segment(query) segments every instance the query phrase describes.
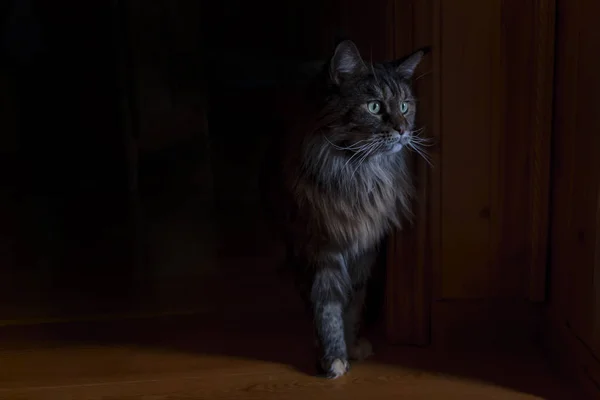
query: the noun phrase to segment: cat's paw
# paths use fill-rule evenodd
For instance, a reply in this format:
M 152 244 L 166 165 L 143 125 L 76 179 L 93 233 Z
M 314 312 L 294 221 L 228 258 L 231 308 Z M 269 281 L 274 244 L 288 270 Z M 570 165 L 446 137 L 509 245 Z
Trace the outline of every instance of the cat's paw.
M 349 358 L 352 360 L 363 360 L 373 355 L 373 351 L 371 343 L 367 339 L 363 338 L 359 338 L 354 345 L 350 346 L 348 349 Z
M 323 371 L 326 378 L 331 379 L 335 379 L 340 377 L 346 374 L 350 369 L 350 363 L 346 359 L 334 358 L 328 358 L 322 360 L 321 365 Z

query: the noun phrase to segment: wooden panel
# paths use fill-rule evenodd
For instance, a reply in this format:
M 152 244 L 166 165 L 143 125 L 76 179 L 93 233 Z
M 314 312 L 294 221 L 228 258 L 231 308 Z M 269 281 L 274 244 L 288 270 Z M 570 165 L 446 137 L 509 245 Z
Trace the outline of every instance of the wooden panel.
M 428 244 L 429 174 L 429 166 L 420 158 L 413 155 L 411 165 L 416 178 L 417 194 L 413 207 L 416 216 L 414 224 L 390 235 L 388 244 L 386 294 L 386 333 L 388 342 L 413 345 L 427 345 L 430 341 L 430 324 L 431 280 Z M 390 12 L 395 18 L 390 24 L 393 28 L 391 35 L 394 51 L 394 57 L 401 57 L 421 48 L 430 47 L 432 43 L 432 18 L 433 6 L 430 0 L 415 1 L 397 0 L 390 2 Z M 424 58 L 415 75 L 414 89 L 419 100 L 419 112 L 417 118 L 417 126 L 424 129 L 425 135 L 431 135 L 433 118 L 432 74 L 433 62 L 433 55 L 429 54 Z
M 431 321 L 432 266 L 436 256 L 432 250 L 432 230 L 430 224 L 439 209 L 438 198 L 431 195 L 432 189 L 439 180 L 439 168 L 432 168 L 420 157 L 415 157 L 416 163 L 414 164 L 417 190 L 416 209 L 417 222 L 414 228 L 415 244 L 412 248 L 415 253 L 416 288 L 416 303 L 418 307 L 416 312 L 420 319 L 419 329 L 423 332 L 419 344 L 430 343 Z M 418 127 L 424 129 L 424 136 L 432 138 L 435 142 L 438 133 L 436 116 L 439 108 L 439 96 L 434 95 L 435 83 L 439 76 L 438 57 L 434 50 L 422 62 L 415 78 L 415 89 L 419 103 L 419 114 L 417 118 Z M 430 0 L 422 0 L 413 3 L 413 14 L 415 23 L 413 27 L 413 49 L 419 49 L 427 46 L 436 48 L 435 37 L 435 2 Z M 439 147 L 433 145 L 428 152 L 433 165 L 440 165 L 439 154 Z
M 552 270 L 550 303 L 554 313 L 560 320 L 562 324 L 566 324 L 569 305 L 569 283 L 571 279 L 571 275 L 565 266 L 575 262 L 576 254 L 571 254 L 570 249 L 574 248 L 576 237 L 567 233 L 573 231 L 571 202 L 573 187 L 573 182 L 571 178 L 573 166 L 572 154 L 575 143 L 562 133 L 571 130 L 575 131 L 571 125 L 573 120 L 576 115 L 577 103 L 571 100 L 577 98 L 578 86 L 572 83 L 577 80 L 577 71 L 579 47 L 569 44 L 578 36 L 577 24 L 579 1 L 572 2 L 558 1 L 557 6 L 557 52 L 555 98 L 554 136 L 553 141 L 553 159 L 552 228 L 550 245 Z
M 498 348 L 510 349 L 528 347 L 536 340 L 542 320 L 541 305 L 533 303 L 525 299 L 509 301 L 502 299 L 484 301 L 477 299 L 473 300 L 461 299 L 459 300 L 435 301 L 432 306 L 432 346 L 439 348 L 447 348 L 469 350 L 493 347 Z
M 397 53 L 396 40 L 399 36 L 407 35 L 409 41 L 412 28 L 410 24 L 411 17 L 409 12 L 404 20 L 408 25 L 399 25 L 397 19 L 393 0 L 376 0 L 369 3 L 369 7 L 365 7 L 363 2 L 357 1 L 349 1 L 343 2 L 338 11 L 342 16 L 342 21 L 340 32 L 344 33 L 356 43 L 364 58 L 368 60 L 379 61 L 389 60 L 397 56 L 406 55 Z M 409 47 L 404 51 L 411 51 Z M 390 31 L 390 27 L 395 28 Z
M 528 298 L 532 300 L 543 300 L 545 289 L 545 262 L 548 195 L 553 58 L 552 60 L 554 2 L 550 0 L 531 2 L 508 0 L 481 2 L 463 1 L 440 4 L 440 95 L 439 136 L 441 143 L 440 167 L 441 175 L 439 193 L 433 187 L 432 196 L 440 196 L 440 229 L 441 253 L 439 262 L 435 264 L 434 296 L 439 299 Z
M 504 93 L 503 128 L 496 140 L 495 147 L 499 154 L 495 176 L 498 185 L 493 184 L 492 207 L 493 261 L 491 267 L 492 295 L 501 297 L 526 298 L 535 301 L 543 301 L 545 296 L 550 164 L 550 147 L 553 87 L 554 11 L 555 5 L 553 0 L 526 2 L 515 0 L 502 0 L 502 60 Z
M 597 135 L 591 133 L 600 130 L 600 117 L 595 107 L 600 101 L 600 80 L 597 75 L 600 59 L 594 49 L 600 44 L 600 37 L 595 32 L 594 22 L 588 17 L 590 12 L 594 12 L 595 1 L 582 0 L 561 5 L 560 37 L 557 57 L 559 71 L 555 109 L 556 120 L 555 133 L 555 163 L 553 226 L 553 299 L 556 303 L 557 310 L 580 338 L 590 346 L 594 341 L 594 266 L 596 254 L 596 216 L 598 204 L 598 189 L 600 181 L 600 143 Z
M 595 340 L 591 345 L 595 355 L 600 357 L 600 184 L 599 187 L 599 191 L 597 196 L 598 202 L 596 210 L 596 232 L 595 255 L 594 278 L 594 295 L 595 299 L 594 306 L 595 308 L 593 317 L 594 319 L 594 331 L 593 337 Z
M 557 0 L 556 91 L 554 109 L 553 170 L 551 249 L 551 273 L 548 344 L 553 354 L 559 362 L 564 362 L 587 386 L 596 390 L 596 396 L 600 397 L 600 234 L 600 134 L 600 115 L 597 108 L 600 103 L 600 78 L 597 73 L 600 66 L 600 57 L 597 50 L 600 45 L 600 34 L 594 14 L 600 12 L 600 4 L 593 0 Z
M 492 135 L 495 128 L 492 124 L 493 110 L 492 82 L 499 77 L 493 75 L 493 69 L 498 60 L 500 50 L 499 43 L 494 40 L 500 29 L 500 0 L 483 1 L 461 0 L 453 2 L 441 2 L 441 28 L 442 46 L 438 50 L 442 59 L 441 101 L 442 106 L 440 126 L 442 130 L 441 187 L 442 199 L 442 271 L 436 278 L 440 280 L 438 297 L 447 298 L 486 297 L 489 289 L 490 239 L 490 164 Z
M 590 295 L 585 297 L 586 303 L 577 305 L 579 313 L 585 310 L 590 314 L 580 314 L 580 318 L 591 318 L 591 333 L 585 336 L 586 343 L 592 350 L 597 358 L 600 358 L 600 268 L 598 264 L 600 249 L 600 237 L 598 208 L 600 200 L 600 114 L 598 110 L 600 103 L 600 78 L 598 74 L 600 67 L 600 55 L 597 50 L 600 46 L 600 32 L 597 25 L 597 19 L 593 16 L 600 14 L 600 3 L 592 0 L 581 0 L 580 16 L 578 78 L 577 84 L 581 86 L 577 99 L 570 99 L 577 102 L 576 130 L 562 133 L 574 141 L 575 156 L 578 163 L 575 172 L 578 184 L 575 195 L 584 197 L 581 202 L 576 196 L 570 206 L 578 211 L 577 218 L 579 231 L 585 232 L 577 252 L 585 254 L 581 267 L 590 269 L 592 277 Z M 579 287 L 573 287 L 574 292 L 580 292 Z
M 591 353 L 589 348 L 580 340 L 577 337 L 570 328 L 557 319 L 554 314 L 546 322 L 544 326 L 544 339 L 543 344 L 548 351 L 549 360 L 561 372 L 566 376 L 572 379 L 573 382 L 577 382 L 590 399 L 600 399 L 600 363 L 596 357 Z
M 433 54 L 425 62 L 422 74 L 434 73 L 416 82 L 420 102 L 420 122 L 439 145 L 429 150 L 435 166 L 426 169 L 420 162 L 416 166 L 419 195 L 416 202 L 417 220 L 415 226 L 392 238 L 388 267 L 388 293 L 408 309 L 395 304 L 388 305 L 388 314 L 397 316 L 389 325 L 388 337 L 408 343 L 429 327 L 422 316 L 430 314 L 430 300 L 421 300 L 432 288 L 434 300 L 449 301 L 439 305 L 433 304 L 433 340 L 447 340 L 435 335 L 445 329 L 460 329 L 456 321 L 470 321 L 472 328 L 490 319 L 485 312 L 471 313 L 470 308 L 499 310 L 506 305 L 504 322 L 509 321 L 515 302 L 543 300 L 545 294 L 548 211 L 548 190 L 552 101 L 554 0 L 523 2 L 518 0 L 438 2 L 420 0 L 395 2 L 397 8 L 403 7 L 404 15 L 396 10 L 396 27 L 413 26 L 411 37 L 400 28 L 395 37 L 395 49 L 433 45 Z M 515 314 L 513 330 L 523 329 L 521 338 L 530 338 L 534 326 Z M 476 319 L 460 318 L 463 312 Z
M 533 301 L 545 301 L 547 274 L 547 264 L 549 217 L 551 138 L 552 130 L 554 83 L 554 72 L 555 22 L 556 4 L 555 0 L 536 0 L 535 5 L 533 29 L 536 34 L 532 48 L 536 50 L 533 65 L 535 69 L 532 81 L 534 85 L 532 111 L 532 141 L 530 155 L 531 176 L 530 181 L 530 187 L 531 193 L 529 207 L 530 215 L 531 253 L 528 259 L 530 268 L 529 285 L 529 298 Z

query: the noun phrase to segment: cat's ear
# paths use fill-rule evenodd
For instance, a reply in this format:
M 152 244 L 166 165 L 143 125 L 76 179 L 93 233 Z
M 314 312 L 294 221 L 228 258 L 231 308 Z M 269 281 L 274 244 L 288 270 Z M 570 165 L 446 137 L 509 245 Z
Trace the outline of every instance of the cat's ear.
M 425 48 L 419 50 L 408 56 L 402 59 L 398 60 L 393 63 L 395 65 L 397 72 L 409 80 L 413 75 L 416 69 L 423 58 L 430 50 L 429 48 Z
M 339 84 L 344 79 L 348 77 L 363 73 L 367 70 L 366 66 L 360 55 L 359 50 L 353 42 L 349 40 L 345 40 L 338 44 L 332 57 L 330 64 L 330 75 L 331 79 L 335 84 Z

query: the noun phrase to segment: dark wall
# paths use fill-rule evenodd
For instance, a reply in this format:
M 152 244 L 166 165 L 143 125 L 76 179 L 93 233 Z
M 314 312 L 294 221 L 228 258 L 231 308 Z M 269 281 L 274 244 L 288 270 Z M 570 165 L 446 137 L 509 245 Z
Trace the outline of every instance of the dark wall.
M 61 297 L 61 307 L 92 311 L 104 307 L 112 297 L 139 297 L 132 287 L 138 285 L 165 287 L 167 278 L 175 280 L 164 296 L 184 292 L 179 283 L 185 283 L 190 293 L 199 293 L 196 282 L 208 287 L 223 286 L 231 290 L 231 275 L 242 287 L 275 276 L 271 263 L 258 258 L 264 237 L 258 193 L 258 171 L 271 136 L 279 134 L 278 113 L 286 77 L 301 63 L 329 57 L 337 38 L 349 35 L 376 57 L 384 47 L 381 3 L 365 11 L 359 2 L 324 1 L 278 2 L 272 0 L 220 2 L 189 0 L 86 2 L 67 1 L 13 0 L 1 11 L 14 16 L 14 5 L 21 7 L 17 18 L 2 18 L 2 86 L 6 87 L 1 125 L 3 154 L 12 154 L 12 165 L 2 171 L 10 171 L 12 188 L 4 192 L 0 215 L 13 222 L 0 224 L 2 257 L 0 272 L 0 304 L 10 305 L 16 296 L 29 303 L 54 305 L 54 296 Z M 134 178 L 138 178 L 136 212 L 132 209 Z M 217 260 L 210 254 L 216 248 Z M 122 302 L 114 307 L 127 308 Z
M 107 2 L 92 2 L 85 5 L 75 1 L 64 1 L 51 4 L 41 1 L 33 1 L 31 11 L 37 23 L 32 23 L 29 28 L 38 32 L 38 43 L 30 59 L 9 58 L 11 71 L 16 83 L 15 94 L 19 112 L 19 151 L 31 179 L 32 186 L 46 191 L 90 189 L 127 188 L 122 171 L 126 165 L 120 105 L 121 94 L 119 84 L 113 8 Z M 26 33 L 21 36 L 12 36 L 12 45 L 18 48 Z
M 123 95 L 120 73 L 114 8 L 111 2 L 95 2 L 60 1 L 54 2 L 13 0 L 2 24 L 2 75 L 10 84 L 6 96 L 13 109 L 15 145 L 13 149 L 11 202 L 7 202 L 18 226 L 11 236 L 17 236 L 14 265 L 1 265 L 6 274 L 0 281 L 24 296 L 39 289 L 38 285 L 52 287 L 67 286 L 83 292 L 101 286 L 103 277 L 114 275 L 126 276 L 129 259 L 124 244 L 112 241 L 100 250 L 95 248 L 107 232 L 124 223 L 128 213 L 129 163 L 123 109 Z M 112 279 L 111 284 L 118 288 L 119 282 Z

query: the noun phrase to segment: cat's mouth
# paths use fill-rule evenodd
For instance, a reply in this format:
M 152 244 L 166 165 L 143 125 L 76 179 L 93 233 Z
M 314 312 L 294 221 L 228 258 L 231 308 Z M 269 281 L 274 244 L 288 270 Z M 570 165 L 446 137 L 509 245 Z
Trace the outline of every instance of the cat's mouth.
M 386 154 L 393 154 L 403 150 L 401 149 L 410 144 L 410 134 L 406 133 L 402 134 L 397 133 L 392 136 L 394 137 L 387 140 L 385 151 Z
M 398 143 L 392 144 L 393 145 L 389 146 L 389 150 L 385 153 L 389 154 L 393 154 L 399 152 L 404 146 L 404 144 L 400 142 L 396 142 Z

